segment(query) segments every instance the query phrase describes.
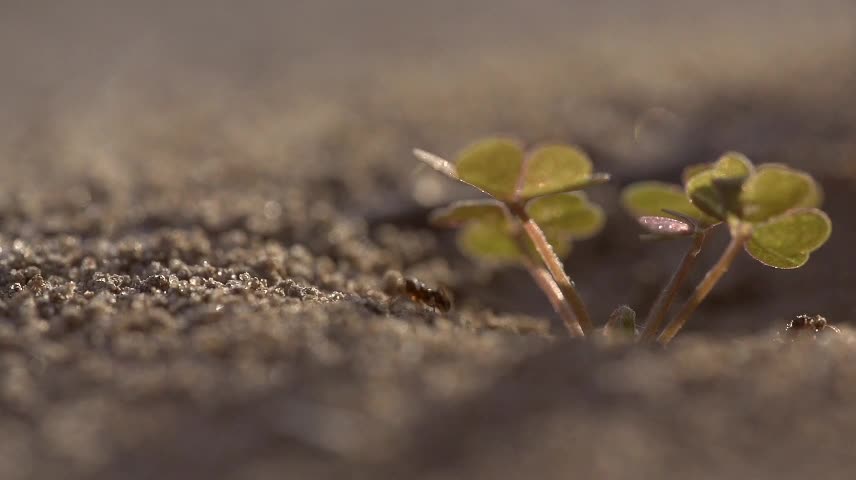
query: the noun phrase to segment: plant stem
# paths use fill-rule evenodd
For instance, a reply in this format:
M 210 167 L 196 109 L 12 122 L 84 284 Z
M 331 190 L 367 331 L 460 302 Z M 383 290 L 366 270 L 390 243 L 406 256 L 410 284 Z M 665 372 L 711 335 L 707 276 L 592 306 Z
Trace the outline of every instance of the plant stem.
M 658 342 L 663 345 L 667 345 L 680 330 L 718 282 L 728 270 L 749 237 L 749 233 L 744 230 L 741 224 L 732 230 L 732 237 L 728 246 L 719 259 L 711 268 L 696 288 L 692 295 L 684 304 L 675 317 L 658 337 Z
M 572 282 L 566 273 L 560 260 L 547 240 L 543 232 L 536 222 L 530 218 L 522 205 L 518 204 L 509 204 L 509 210 L 520 220 L 524 231 L 531 241 L 547 269 L 552 276 L 571 308 L 581 329 L 585 335 L 590 335 L 593 331 L 593 325 L 584 302 L 579 295 Z
M 560 317 L 563 321 L 569 333 L 573 337 L 581 337 L 585 336 L 574 314 L 555 281 L 546 269 L 538 266 L 531 262 L 525 261 L 526 267 L 536 283 L 546 295 L 554 310 Z
M 541 290 L 545 293 L 555 312 L 559 315 L 566 327 L 571 337 L 584 337 L 585 335 L 577 320 L 576 316 L 564 296 L 561 290 L 552 276 L 541 264 L 539 257 L 535 256 L 530 259 L 527 254 L 522 260 L 523 264 Z M 517 242 L 521 252 L 527 252 L 528 248 L 522 232 L 518 231 L 514 237 Z
M 708 237 L 708 230 L 701 230 L 693 236 L 692 245 L 683 258 L 674 273 L 653 304 L 646 319 L 644 327 L 638 341 L 654 341 L 665 320 L 668 312 L 681 286 L 694 266 L 698 256 Z

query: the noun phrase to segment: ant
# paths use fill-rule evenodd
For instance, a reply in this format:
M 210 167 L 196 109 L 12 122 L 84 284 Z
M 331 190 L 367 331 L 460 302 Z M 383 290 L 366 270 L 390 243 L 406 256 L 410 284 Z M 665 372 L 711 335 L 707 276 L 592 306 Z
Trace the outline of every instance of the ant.
M 437 289 L 432 289 L 419 280 L 413 277 L 404 277 L 399 272 L 393 271 L 388 271 L 384 277 L 384 290 L 388 295 L 401 296 L 406 296 L 413 302 L 424 305 L 431 308 L 435 311 L 446 313 L 452 308 L 452 298 L 448 289 L 441 287 Z
M 830 325 L 827 319 L 820 315 L 811 315 L 803 314 L 796 317 L 787 324 L 784 335 L 792 341 L 802 338 L 809 335 L 812 339 L 816 339 L 821 332 L 833 332 L 837 334 L 842 332 L 837 327 Z

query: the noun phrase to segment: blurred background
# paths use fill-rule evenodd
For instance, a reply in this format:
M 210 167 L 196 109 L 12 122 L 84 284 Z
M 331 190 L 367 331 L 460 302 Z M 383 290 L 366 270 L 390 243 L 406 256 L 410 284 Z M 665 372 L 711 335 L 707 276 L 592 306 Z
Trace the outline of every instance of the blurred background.
M 201 169 L 213 157 L 240 154 L 247 169 L 265 161 L 337 172 L 330 164 L 360 160 L 362 169 L 378 166 L 393 170 L 359 175 L 398 177 L 411 166 L 403 144 L 452 152 L 474 137 L 495 131 L 516 134 L 527 140 L 559 139 L 587 145 L 606 169 L 646 174 L 661 165 L 705 160 L 725 149 L 742 149 L 764 161 L 811 155 L 816 170 L 847 163 L 853 115 L 847 103 L 852 97 L 855 5 L 847 0 L 756 2 L 604 1 L 599 3 L 555 1 L 432 2 L 348 1 L 290 2 L 253 0 L 239 5 L 228 1 L 39 3 L 5 0 L 0 18 L 2 145 L 12 168 L 75 172 L 144 166 L 149 171 L 160 165 L 157 158 L 140 159 L 139 143 L 145 143 L 149 158 L 167 154 L 174 169 L 183 171 L 187 162 Z M 803 138 L 823 144 L 804 145 Z
M 483 330 L 520 331 L 517 315 L 539 332 L 552 313 L 521 272 L 477 266 L 456 252 L 451 234 L 431 230 L 425 220 L 430 208 L 473 193 L 418 166 L 410 152 L 416 146 L 448 157 L 479 136 L 506 133 L 527 142 L 558 141 L 580 144 L 615 181 L 591 192 L 611 215 L 605 234 L 578 245 L 567 266 L 599 320 L 623 302 L 645 311 L 675 262 L 676 244 L 642 244 L 636 227 L 615 203 L 621 187 L 643 178 L 677 182 L 684 165 L 712 161 L 726 150 L 740 150 L 757 162 L 782 162 L 811 172 L 823 184 L 834 231 L 831 241 L 800 271 L 775 272 L 743 256 L 687 329 L 727 337 L 779 328 L 798 313 L 821 313 L 840 326 L 854 320 L 852 250 L 856 237 L 852 200 L 856 190 L 856 6 L 852 0 L 686 1 L 675 0 L 275 1 L 188 0 L 39 2 L 0 0 L 0 252 L 22 271 L 32 262 L 22 238 L 37 252 L 84 251 L 105 272 L 135 256 L 145 274 L 175 273 L 170 260 L 193 258 L 206 245 L 216 266 L 270 279 L 285 262 L 304 262 L 285 275 L 304 282 L 299 309 L 272 292 L 262 300 L 232 297 L 228 316 L 208 305 L 165 305 L 159 321 L 176 326 L 178 340 L 135 336 L 172 352 L 167 366 L 156 357 L 102 350 L 61 332 L 50 342 L 22 327 L 35 315 L 61 319 L 63 311 L 36 308 L 12 294 L 0 300 L 0 314 L 11 319 L 0 340 L 41 356 L 17 355 L 0 383 L 0 407 L 14 405 L 0 420 L 0 474 L 26 479 L 28 472 L 99 472 L 106 478 L 200 478 L 231 467 L 232 478 L 278 478 L 292 460 L 311 474 L 393 456 L 391 447 L 414 441 L 416 454 L 397 458 L 406 472 L 420 454 L 419 427 L 435 425 L 452 455 L 506 436 L 540 441 L 531 426 L 556 442 L 535 453 L 559 479 L 572 468 L 606 474 L 612 457 L 566 456 L 567 431 L 628 446 L 623 465 L 650 465 L 651 453 L 681 463 L 690 431 L 700 460 L 742 459 L 740 472 L 753 479 L 754 423 L 732 416 L 735 398 L 746 408 L 733 414 L 760 421 L 769 446 L 793 435 L 775 416 L 792 415 L 790 395 L 810 390 L 822 413 L 853 397 L 805 388 L 809 362 L 783 364 L 763 346 L 753 351 L 774 375 L 731 381 L 720 395 L 718 380 L 755 365 L 725 348 L 674 350 L 686 363 L 645 356 L 604 358 L 602 378 L 570 367 L 567 379 L 555 365 L 586 365 L 596 353 L 581 349 L 542 358 L 509 383 L 490 384 L 507 367 L 539 348 L 514 335 L 492 337 Z M 430 283 L 451 285 L 461 307 L 460 330 L 404 325 L 365 307 L 386 267 L 405 269 Z M 125 335 L 119 321 L 137 310 L 122 303 L 103 320 L 80 328 L 97 338 Z M 497 479 L 515 458 L 503 444 L 479 457 L 473 469 Z M 81 253 L 67 266 L 46 254 L 42 268 L 65 282 L 84 270 Z M 482 388 L 488 393 L 451 417 L 432 405 L 448 407 Z M 767 455 L 767 467 L 800 454 L 797 441 Z M 335 289 L 359 296 L 348 300 L 302 301 L 304 295 L 324 297 Z M 698 419 L 692 403 L 676 401 L 683 394 L 721 415 Z M 27 281 L 18 271 L 0 275 L 4 288 Z M 486 438 L 458 434 L 468 418 Z M 97 310 L 104 306 L 71 290 L 74 300 Z M 195 321 L 218 330 L 199 341 Z M 701 467 L 687 459 L 682 471 L 696 479 Z M 652 383 L 633 384 L 640 368 L 652 375 Z M 710 397 L 692 381 L 713 378 Z M 683 421 L 672 420 L 676 404 L 685 405 Z M 146 306 L 159 293 L 135 292 Z M 529 425 L 526 415 L 543 410 L 546 416 Z M 801 426 L 810 433 L 818 424 L 809 416 Z M 135 403 L 141 389 L 157 399 Z M 536 389 L 534 404 L 519 392 Z M 482 418 L 479 399 L 493 405 Z M 634 468 L 612 472 L 637 478 Z M 783 401 L 767 410 L 770 395 Z M 424 464 L 445 465 L 442 455 Z

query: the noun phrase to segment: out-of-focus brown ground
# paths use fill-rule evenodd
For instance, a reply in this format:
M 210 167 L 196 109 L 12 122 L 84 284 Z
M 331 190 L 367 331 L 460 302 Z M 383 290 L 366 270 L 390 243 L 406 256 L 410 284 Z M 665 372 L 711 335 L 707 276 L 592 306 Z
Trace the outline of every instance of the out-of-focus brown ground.
M 849 324 L 854 317 L 852 255 L 856 226 L 850 207 L 856 186 L 856 9 L 851 2 L 730 2 L 691 7 L 678 1 L 630 2 L 396 2 L 373 0 L 362 2 L 87 2 L 50 5 L 4 1 L 0 12 L 0 478 L 343 478 L 805 478 L 850 478 L 854 466 L 849 441 L 856 429 L 856 372 Z M 742 150 L 758 162 L 783 162 L 808 170 L 822 181 L 836 232 L 803 270 L 777 272 L 742 258 L 692 321 L 685 337 L 666 352 L 567 342 L 541 295 L 519 271 L 475 265 L 456 253 L 450 234 L 429 229 L 424 220 L 430 207 L 471 193 L 417 167 L 409 152 L 414 145 L 449 155 L 468 141 L 490 133 L 514 134 L 529 142 L 560 140 L 581 144 L 616 182 L 591 192 L 612 214 L 605 234 L 577 246 L 567 265 L 599 322 L 620 302 L 644 312 L 677 259 L 672 244 L 644 244 L 615 203 L 619 186 L 643 178 L 677 180 L 682 165 L 711 160 L 726 149 Z M 382 275 L 390 268 L 453 287 L 459 306 L 447 317 L 389 297 L 380 291 Z M 788 318 L 803 312 L 824 314 L 845 332 L 830 344 L 783 346 L 773 340 Z

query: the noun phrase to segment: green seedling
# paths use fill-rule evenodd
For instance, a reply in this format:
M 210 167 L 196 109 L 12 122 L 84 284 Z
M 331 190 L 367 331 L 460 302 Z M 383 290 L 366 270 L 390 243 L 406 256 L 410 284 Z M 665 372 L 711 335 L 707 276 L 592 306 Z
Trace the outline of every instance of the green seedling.
M 461 151 L 453 163 L 423 150 L 414 150 L 416 157 L 449 177 L 470 185 L 488 195 L 490 199 L 456 202 L 433 213 L 432 222 L 438 226 L 461 227 L 458 239 L 460 248 L 471 256 L 489 261 L 521 264 L 529 271 L 533 279 L 544 292 L 572 335 L 579 336 L 591 334 L 593 327 L 586 306 L 564 269 L 560 258 L 569 255 L 572 240 L 591 237 L 602 229 L 605 219 L 602 209 L 589 201 L 581 189 L 608 181 L 609 175 L 594 172 L 590 159 L 578 148 L 565 145 L 545 145 L 526 153 L 517 141 L 501 138 L 490 138 L 475 143 Z
M 726 153 L 715 164 L 694 166 L 685 171 L 683 187 L 656 182 L 645 182 L 632 185 L 623 192 L 623 204 L 640 222 L 650 235 L 661 237 L 693 237 L 692 245 L 649 313 L 640 339 L 649 340 L 655 339 L 665 345 L 676 335 L 726 272 L 741 250 L 745 250 L 754 258 L 764 264 L 778 269 L 791 269 L 803 266 L 812 253 L 827 241 L 831 233 L 831 222 L 828 216 L 818 208 L 822 202 L 822 192 L 816 181 L 807 174 L 779 164 L 765 164 L 756 168 L 742 153 Z M 657 335 L 679 288 L 686 278 L 704 244 L 710 229 L 720 224 L 727 225 L 731 234 L 731 241 L 719 259 L 711 268 L 669 324 Z
M 677 334 L 743 250 L 765 265 L 781 269 L 800 268 L 831 235 L 831 220 L 819 208 L 823 195 L 817 182 L 807 174 L 776 163 L 756 167 L 743 155 L 731 151 L 712 164 L 697 165 L 685 169 L 682 186 L 652 181 L 633 184 L 622 192 L 622 203 L 646 231 L 647 238 L 691 238 L 691 246 L 652 306 L 641 332 L 636 329 L 636 314 L 626 305 L 615 310 L 603 330 L 606 339 L 669 342 Z M 431 214 L 434 225 L 461 228 L 458 238 L 460 248 L 473 257 L 494 262 L 516 263 L 525 266 L 574 336 L 590 335 L 594 329 L 586 307 L 559 260 L 569 254 L 573 240 L 591 237 L 602 229 L 605 219 L 601 208 L 591 203 L 580 189 L 609 180 L 609 175 L 594 173 L 591 161 L 580 149 L 565 145 L 546 145 L 525 153 L 517 141 L 493 137 L 476 143 L 463 150 L 453 162 L 421 150 L 415 150 L 416 157 L 449 177 L 471 185 L 492 198 L 456 202 Z M 732 241 L 668 324 L 666 319 L 680 289 L 688 277 L 713 228 L 726 224 Z

